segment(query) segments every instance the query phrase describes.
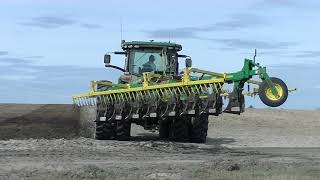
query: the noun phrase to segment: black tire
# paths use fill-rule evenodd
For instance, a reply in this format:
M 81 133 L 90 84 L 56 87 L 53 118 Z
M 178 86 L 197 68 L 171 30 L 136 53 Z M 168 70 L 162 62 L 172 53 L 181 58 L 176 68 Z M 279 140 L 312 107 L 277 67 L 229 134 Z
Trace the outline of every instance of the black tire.
M 162 119 L 164 120 L 160 120 L 159 125 L 159 137 L 162 139 L 168 139 L 169 137 L 169 133 L 170 129 L 168 120 L 166 119 Z
M 100 119 L 98 119 L 104 115 L 104 109 L 100 103 L 100 101 L 97 101 L 97 117 L 96 117 L 98 122 L 96 122 L 96 126 L 95 139 L 100 140 L 111 140 L 115 139 L 116 132 L 115 134 L 115 128 L 113 124 L 109 122 L 99 122 Z M 97 89 L 98 91 L 107 86 L 105 85 L 98 85 Z M 103 82 L 112 82 L 105 80 L 100 80 Z
M 205 143 L 206 141 L 207 134 L 208 128 L 208 115 L 200 115 L 196 117 L 194 117 L 191 119 L 190 128 L 190 141 L 194 143 Z
M 106 140 L 103 129 L 104 129 L 104 124 L 99 122 L 96 122 L 96 126 L 95 139 L 100 140 Z
M 216 111 L 215 116 L 217 116 L 222 113 L 223 109 L 223 98 L 220 96 L 219 95 L 216 99 Z
M 262 102 L 266 105 L 272 107 L 277 107 L 281 105 L 287 100 L 288 94 L 288 90 L 287 86 L 281 79 L 273 77 L 270 78 L 272 82 L 276 87 L 279 91 L 279 87 L 282 93 L 281 93 L 279 98 L 274 98 L 272 99 L 269 94 L 268 96 L 268 91 L 270 91 L 270 89 L 266 81 L 263 81 L 259 86 L 259 96 Z
M 122 141 L 126 141 L 130 140 L 131 124 L 129 121 L 125 120 L 120 120 L 122 121 L 117 121 L 117 130 L 116 128 L 117 134 L 117 140 Z
M 181 142 L 185 142 L 189 141 L 189 129 L 188 127 L 190 119 L 189 117 L 176 117 L 174 120 L 173 118 L 171 122 L 170 120 L 169 129 L 169 139 L 173 141 Z
M 112 124 L 108 122 L 96 122 L 96 126 L 95 139 L 100 140 L 111 140 L 115 139 L 115 133 L 114 128 Z

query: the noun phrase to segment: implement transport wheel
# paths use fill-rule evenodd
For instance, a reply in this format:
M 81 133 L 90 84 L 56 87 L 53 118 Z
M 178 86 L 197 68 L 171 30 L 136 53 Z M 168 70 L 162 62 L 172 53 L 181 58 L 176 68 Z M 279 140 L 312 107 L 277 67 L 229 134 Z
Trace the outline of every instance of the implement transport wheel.
M 272 92 L 271 88 L 268 85 L 266 81 L 263 81 L 259 86 L 259 96 L 262 102 L 266 105 L 272 107 L 277 107 L 283 104 L 286 100 L 288 96 L 288 89 L 286 85 L 281 79 L 273 77 L 270 78 L 270 79 L 277 90 L 278 92 L 278 96 L 275 96 Z
M 117 140 L 122 141 L 129 141 L 130 139 L 131 126 L 131 122 L 127 120 L 123 119 L 119 121 L 117 121 L 117 127 L 116 131 L 117 136 Z
M 159 137 L 162 139 L 168 139 L 169 137 L 170 126 L 169 125 L 169 120 L 167 119 L 163 119 L 159 121 Z
M 115 133 L 114 128 L 112 124 L 108 122 L 96 122 L 96 126 L 95 139 L 100 140 L 111 140 L 115 139 Z
M 190 141 L 194 143 L 205 143 L 206 141 L 207 134 L 208 128 L 208 115 L 201 115 L 191 118 L 190 129 Z
M 185 142 L 189 141 L 189 126 L 190 118 L 188 117 L 176 117 L 170 121 L 169 128 L 169 139 L 173 141 L 181 142 Z

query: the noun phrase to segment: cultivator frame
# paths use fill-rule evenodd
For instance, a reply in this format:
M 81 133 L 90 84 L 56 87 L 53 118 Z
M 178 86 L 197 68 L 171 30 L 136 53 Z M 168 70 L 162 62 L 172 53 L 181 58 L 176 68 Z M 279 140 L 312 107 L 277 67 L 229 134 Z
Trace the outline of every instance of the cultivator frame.
M 104 103 L 112 103 L 124 101 L 127 102 L 139 100 L 146 101 L 146 99 L 160 99 L 163 101 L 167 101 L 164 99 L 171 99 L 172 96 L 181 98 L 179 100 L 187 98 L 190 94 L 197 94 L 200 98 L 205 98 L 203 91 L 208 91 L 210 89 L 222 97 L 231 96 L 240 96 L 240 94 L 247 95 L 256 95 L 258 91 L 258 87 L 252 92 L 242 93 L 243 89 L 244 83 L 259 85 L 263 82 L 266 82 L 270 87 L 272 92 L 277 97 L 277 89 L 273 87 L 269 76 L 266 72 L 266 68 L 261 66 L 252 60 L 246 59 L 243 67 L 241 71 L 234 73 L 219 73 L 193 68 L 185 68 L 180 82 L 173 80 L 163 84 L 153 84 L 152 79 L 159 79 L 163 76 L 149 72 L 143 73 L 142 82 L 134 84 L 117 84 L 108 82 L 96 81 L 91 82 L 89 93 L 73 96 L 73 102 L 79 106 L 90 105 L 96 105 L 97 98 Z M 235 94 L 229 92 L 222 87 L 225 83 L 229 84 L 234 83 L 234 90 Z M 112 88 L 106 91 L 100 91 L 96 89 L 98 85 L 110 86 Z M 261 77 L 262 81 L 250 80 L 255 74 Z M 202 73 L 201 77 L 190 76 L 191 73 Z M 290 89 L 289 92 L 294 90 Z M 241 97 L 236 97 L 237 99 Z
M 225 75 L 222 77 L 207 77 L 203 80 L 194 80 L 190 74 L 192 72 L 196 72 L 196 69 L 186 68 L 182 77 L 181 81 L 173 81 L 169 83 L 153 85 L 152 78 L 161 78 L 161 76 L 149 72 L 143 73 L 143 82 L 140 86 L 136 84 L 131 85 L 125 84 L 127 85 L 102 82 L 98 81 L 92 81 L 90 91 L 88 94 L 82 94 L 77 96 L 73 96 L 74 103 L 79 106 L 96 105 L 98 101 L 104 104 L 116 104 L 122 102 L 126 102 L 132 105 L 136 104 L 136 109 L 137 108 L 141 108 L 137 104 L 147 104 L 151 99 L 151 102 L 148 107 L 148 110 L 143 111 L 147 113 L 141 116 L 137 113 L 129 115 L 126 118 L 154 117 L 173 116 L 179 115 L 174 111 L 177 107 L 178 101 L 187 102 L 183 108 L 185 110 L 179 114 L 182 115 L 195 115 L 194 109 L 190 109 L 197 103 L 196 98 L 201 99 L 209 98 L 212 101 L 207 103 L 212 105 L 211 108 L 208 106 L 200 112 L 215 115 L 216 115 L 216 110 L 213 102 L 216 100 L 210 96 L 213 94 L 223 94 L 223 85 L 225 82 Z M 158 108 L 151 108 L 155 105 L 158 107 L 156 101 L 161 101 L 161 103 L 168 103 L 161 115 L 158 115 L 158 112 L 162 111 Z M 106 85 L 111 86 L 115 89 L 106 91 L 101 91 L 97 90 L 97 85 Z M 197 97 L 193 96 L 193 94 L 200 95 Z M 137 112 L 134 109 L 130 111 Z M 211 90 L 211 94 L 207 92 Z M 154 109 L 154 111 L 150 111 L 150 109 Z M 115 117 L 121 117 L 119 115 Z

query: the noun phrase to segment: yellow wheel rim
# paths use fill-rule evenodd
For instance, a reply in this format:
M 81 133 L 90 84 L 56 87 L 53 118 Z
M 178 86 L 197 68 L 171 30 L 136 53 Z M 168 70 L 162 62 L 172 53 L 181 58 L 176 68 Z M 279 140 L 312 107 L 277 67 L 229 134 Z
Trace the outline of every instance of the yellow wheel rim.
M 278 94 L 278 96 L 275 96 L 272 92 L 271 88 L 270 87 L 266 89 L 265 93 L 266 93 L 267 98 L 273 101 L 277 101 L 278 100 L 283 96 L 283 88 L 278 84 L 273 83 L 273 84 L 277 90 Z

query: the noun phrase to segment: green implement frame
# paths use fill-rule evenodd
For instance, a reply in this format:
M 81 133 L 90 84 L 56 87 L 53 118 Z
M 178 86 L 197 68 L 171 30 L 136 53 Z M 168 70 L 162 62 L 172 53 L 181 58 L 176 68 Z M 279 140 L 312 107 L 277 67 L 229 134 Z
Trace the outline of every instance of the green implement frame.
M 222 90 L 223 83 L 234 84 L 234 89 L 238 92 L 242 93 L 244 85 L 245 83 L 249 83 L 254 84 L 259 86 L 262 82 L 266 82 L 274 96 L 278 97 L 279 95 L 277 90 L 273 84 L 269 76 L 266 71 L 266 67 L 263 67 L 253 61 L 249 59 L 245 59 L 243 68 L 239 71 L 234 73 L 218 73 L 199 69 L 195 68 L 185 68 L 181 81 L 173 80 L 168 81 L 165 83 L 152 85 L 152 79 L 162 77 L 158 74 L 151 73 L 149 72 L 143 73 L 143 78 L 139 81 L 133 82 L 130 84 L 116 84 L 108 82 L 92 81 L 90 91 L 88 94 L 83 94 L 72 97 L 75 102 L 82 100 L 99 96 L 104 95 L 112 95 L 113 98 L 116 98 L 118 93 L 122 99 L 128 92 L 128 98 L 134 92 L 150 91 L 157 94 L 164 92 L 169 92 L 174 95 L 177 91 L 184 90 L 178 87 L 183 87 L 190 86 L 191 90 L 195 92 L 202 88 L 202 86 L 209 86 L 218 84 L 220 90 L 220 96 L 229 96 L 229 92 Z M 111 87 L 106 91 L 100 91 L 96 90 L 96 85 L 105 85 Z M 245 95 L 256 95 L 258 92 L 258 88 L 254 88 L 256 89 L 252 92 L 243 93 Z M 262 81 L 251 80 L 252 77 L 258 75 Z M 199 73 L 203 75 L 201 77 L 191 76 L 190 73 Z M 297 89 L 288 89 L 289 92 L 295 91 Z

